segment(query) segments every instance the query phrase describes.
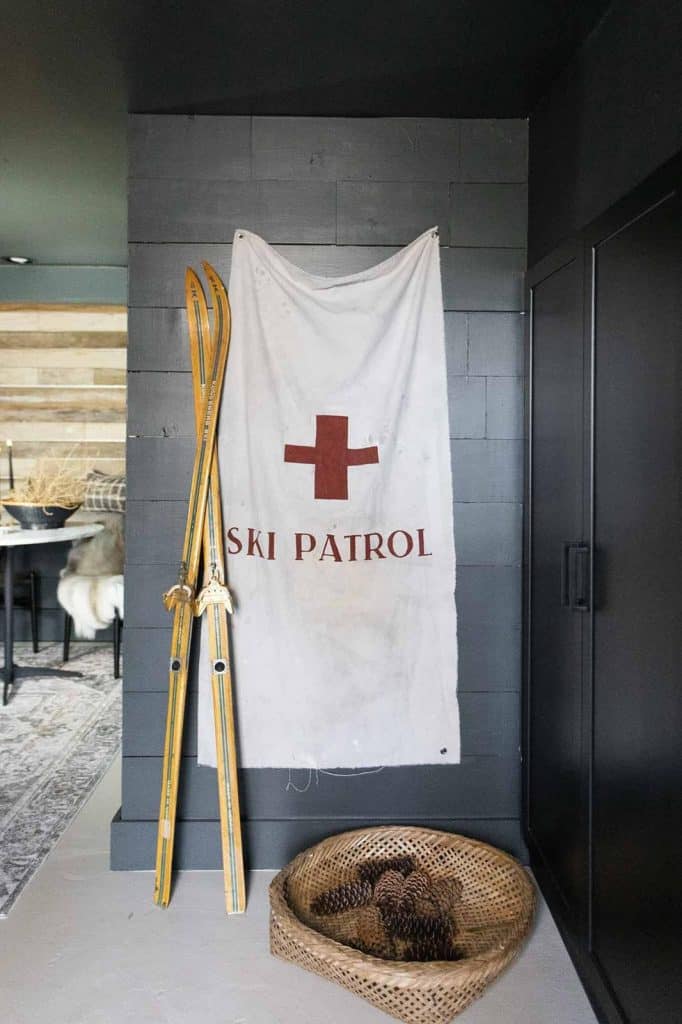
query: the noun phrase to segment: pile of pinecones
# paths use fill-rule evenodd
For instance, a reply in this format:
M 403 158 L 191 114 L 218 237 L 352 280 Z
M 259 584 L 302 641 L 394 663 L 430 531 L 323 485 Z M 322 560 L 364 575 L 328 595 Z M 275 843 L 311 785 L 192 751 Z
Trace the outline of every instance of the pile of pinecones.
M 325 916 L 356 910 L 357 936 L 352 945 L 363 952 L 386 959 L 420 961 L 457 960 L 455 908 L 461 897 L 462 885 L 456 878 L 434 880 L 427 872 L 418 869 L 412 856 L 367 860 L 357 866 L 356 879 L 322 893 L 311 902 L 310 909 L 314 915 Z

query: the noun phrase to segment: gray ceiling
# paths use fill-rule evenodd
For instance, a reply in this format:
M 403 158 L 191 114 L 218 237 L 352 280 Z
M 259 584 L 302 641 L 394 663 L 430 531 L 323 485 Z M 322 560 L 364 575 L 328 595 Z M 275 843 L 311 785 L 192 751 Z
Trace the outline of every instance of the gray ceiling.
M 344 0 L 252 0 L 240 3 L 175 0 L 2 0 L 2 36 L 0 40 L 4 85 L 0 98 L 0 256 L 24 253 L 45 264 L 125 265 L 125 111 L 155 112 L 484 117 L 527 116 L 608 5 L 606 0 L 449 0 Z

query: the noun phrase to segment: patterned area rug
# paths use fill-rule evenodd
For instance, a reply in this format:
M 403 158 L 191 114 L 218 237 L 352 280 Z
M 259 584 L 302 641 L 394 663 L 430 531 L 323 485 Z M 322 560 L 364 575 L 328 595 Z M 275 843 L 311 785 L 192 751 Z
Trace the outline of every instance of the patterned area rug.
M 121 681 L 113 678 L 112 645 L 73 644 L 68 668 L 84 673 L 81 679 L 39 677 L 19 679 L 5 708 L 0 705 L 0 918 L 5 916 L 114 759 L 120 745 L 121 719 Z M 28 646 L 16 648 L 16 662 L 23 665 L 61 667 L 61 645 L 51 644 L 34 655 Z

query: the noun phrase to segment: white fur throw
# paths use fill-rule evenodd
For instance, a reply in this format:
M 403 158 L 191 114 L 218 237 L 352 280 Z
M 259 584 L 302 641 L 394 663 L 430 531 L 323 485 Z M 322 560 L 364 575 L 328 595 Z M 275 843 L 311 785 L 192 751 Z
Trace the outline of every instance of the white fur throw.
M 97 630 L 105 629 L 112 623 L 116 610 L 123 619 L 123 574 L 124 552 L 123 515 L 112 514 L 98 518 L 105 525 L 103 530 L 90 539 L 75 542 L 69 553 L 66 567 L 62 570 L 57 592 L 58 602 L 74 620 L 75 632 L 78 637 L 93 639 Z
M 62 578 L 58 585 L 57 594 L 60 605 L 73 617 L 76 636 L 88 639 L 94 639 L 96 631 L 107 628 L 113 620 L 116 610 L 123 619 L 124 584 L 122 575 L 108 576 L 84 576 L 69 574 Z

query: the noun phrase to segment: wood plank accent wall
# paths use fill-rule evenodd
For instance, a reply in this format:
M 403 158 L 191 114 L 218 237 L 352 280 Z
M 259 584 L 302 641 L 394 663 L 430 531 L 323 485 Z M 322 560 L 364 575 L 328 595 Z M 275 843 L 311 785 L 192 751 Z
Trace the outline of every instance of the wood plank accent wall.
M 248 861 L 255 867 L 276 867 L 317 837 L 373 821 L 430 823 L 490 840 L 524 856 L 520 827 L 520 674 L 522 470 L 522 321 L 526 233 L 527 126 L 524 121 L 162 116 L 139 115 L 129 118 L 129 310 L 128 513 L 122 810 L 112 826 L 112 866 L 119 868 L 152 868 L 160 781 L 170 627 L 159 596 L 176 575 L 194 445 L 183 287 L 185 265 L 208 259 L 228 282 L 233 232 L 240 226 L 258 232 L 296 265 L 317 274 L 341 275 L 374 265 L 429 227 L 439 223 L 446 326 L 456 529 L 462 735 L 462 765 L 389 768 L 362 777 L 253 769 L 240 772 Z M 186 733 L 177 853 L 179 866 L 218 868 L 220 860 L 214 771 L 196 765 L 195 693 L 192 688 Z
M 127 313 L 124 307 L 31 306 L 0 305 L 0 494 L 6 494 L 9 486 L 5 440 L 13 440 L 15 483 L 26 480 L 39 457 L 70 457 L 75 471 L 84 472 L 95 467 L 111 473 L 125 473 Z M 61 625 L 55 593 L 58 572 L 66 557 L 64 550 L 58 549 L 40 554 L 27 549 L 20 557 L 22 569 L 34 568 L 39 575 L 40 614 L 39 629 L 41 640 L 57 639 Z M 18 610 L 17 634 L 20 639 L 28 639 L 26 615 Z

